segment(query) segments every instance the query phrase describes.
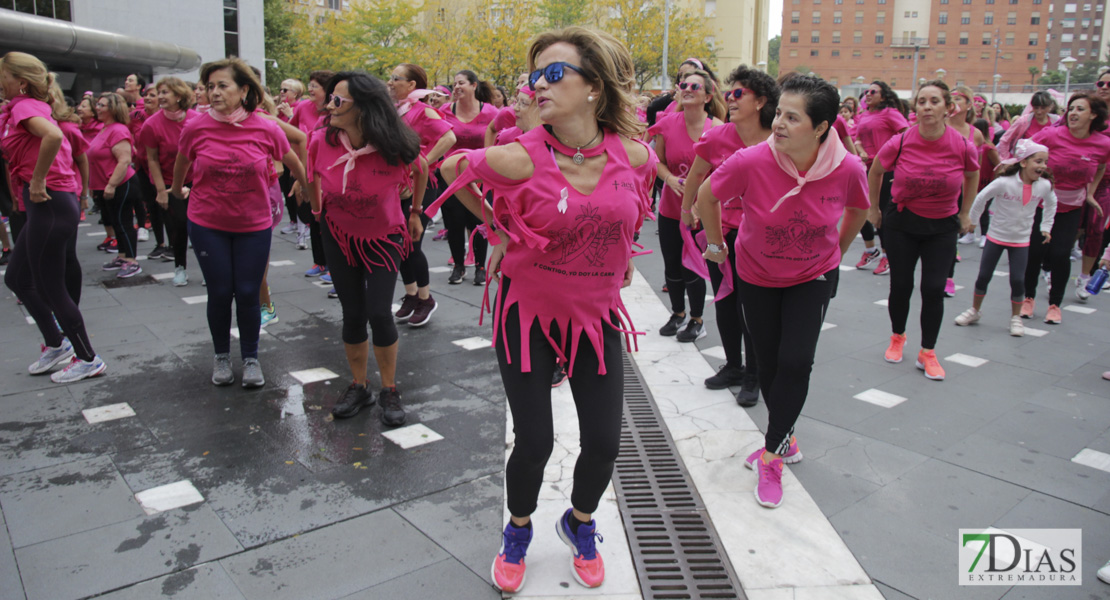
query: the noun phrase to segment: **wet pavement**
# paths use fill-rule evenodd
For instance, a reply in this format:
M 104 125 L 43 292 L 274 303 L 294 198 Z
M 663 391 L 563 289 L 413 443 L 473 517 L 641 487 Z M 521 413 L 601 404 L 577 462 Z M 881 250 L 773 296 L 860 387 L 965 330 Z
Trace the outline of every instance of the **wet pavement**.
M 379 423 L 377 406 L 345 421 L 332 421 L 329 410 L 350 381 L 340 337 L 340 307 L 305 270 L 312 266 L 310 252 L 295 250 L 293 237 L 275 233 L 269 282 L 280 319 L 261 336 L 260 357 L 268 384 L 259 391 L 210 384 L 212 354 L 199 271 L 192 260 L 189 286 L 176 288 L 165 278 L 173 263 L 142 261 L 147 279 L 137 285 L 105 289 L 95 224 L 79 231 L 79 253 L 86 276 L 81 304 L 93 345 L 108 364 L 108 376 L 62 387 L 25 372 L 37 355 L 38 333 L 6 288 L 0 294 L 0 436 L 0 597 L 60 600 L 75 598 L 499 598 L 489 582 L 489 565 L 501 541 L 506 430 L 504 396 L 492 348 L 471 338 L 489 338 L 489 326 L 477 324 L 482 289 L 470 284 L 448 286 L 447 243 L 424 238 L 439 308 L 427 328 L 402 327 L 397 380 L 408 415 L 406 427 L 391 431 Z M 949 302 L 940 344 L 950 381 L 926 382 L 908 362 L 894 367 L 881 361 L 888 323 L 882 305 L 889 280 L 853 270 L 845 271 L 818 350 L 811 395 L 798 428 L 807 460 L 790 468 L 877 589 L 886 598 L 1108 598 L 1110 591 L 1093 573 L 1110 557 L 1110 472 L 1091 466 L 1110 453 L 1110 384 L 1098 376 L 1110 367 L 1110 305 L 1103 296 L 1091 299 L 1092 313 L 1065 312 L 1062 326 L 1026 323 L 1048 334 L 1014 340 L 1005 334 L 1006 280 L 996 276 L 981 325 L 956 329 L 949 321 L 970 303 L 967 288 Z M 955 588 L 956 528 L 1083 527 L 1085 584 L 1077 588 Z M 755 600 L 804 597 L 786 565 L 774 588 L 747 592 Z M 695 344 L 712 367 L 722 364 L 711 305 L 706 311 L 709 335 Z M 655 255 L 637 259 L 638 268 L 662 302 L 662 261 Z M 977 270 L 978 249 L 963 245 L 956 281 L 969 287 Z M 905 400 L 889 407 L 854 398 L 872 388 Z M 745 412 L 762 427 L 767 413 L 762 404 Z M 641 241 L 656 247 L 653 224 L 648 223 Z M 909 350 L 919 329 L 911 316 Z M 104 418 L 86 410 L 113 406 Z M 694 386 L 687 400 L 695 403 L 702 387 Z

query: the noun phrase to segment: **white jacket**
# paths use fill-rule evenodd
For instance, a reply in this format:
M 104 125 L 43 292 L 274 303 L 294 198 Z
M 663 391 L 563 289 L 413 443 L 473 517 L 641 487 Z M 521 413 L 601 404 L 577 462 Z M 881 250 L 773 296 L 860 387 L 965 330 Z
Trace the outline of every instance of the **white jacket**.
M 1023 183 L 1019 174 L 996 178 L 976 196 L 970 211 L 971 222 L 976 225 L 988 202 L 992 198 L 990 226 L 987 233 L 991 239 L 1007 244 L 1029 244 L 1036 210 L 1043 201 L 1043 212 L 1040 227 L 1042 232 L 1049 233 L 1053 226 L 1057 205 L 1057 199 L 1051 183 L 1042 177 L 1032 184 L 1032 197 L 1028 204 L 1022 205 Z

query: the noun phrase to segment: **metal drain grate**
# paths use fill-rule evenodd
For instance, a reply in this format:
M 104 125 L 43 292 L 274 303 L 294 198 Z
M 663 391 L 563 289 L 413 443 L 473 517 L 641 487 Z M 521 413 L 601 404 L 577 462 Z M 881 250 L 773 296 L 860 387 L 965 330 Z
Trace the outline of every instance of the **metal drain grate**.
M 654 600 L 746 599 L 713 525 L 656 407 L 631 358 L 624 354 L 625 402 L 620 452 L 613 479 L 643 598 Z

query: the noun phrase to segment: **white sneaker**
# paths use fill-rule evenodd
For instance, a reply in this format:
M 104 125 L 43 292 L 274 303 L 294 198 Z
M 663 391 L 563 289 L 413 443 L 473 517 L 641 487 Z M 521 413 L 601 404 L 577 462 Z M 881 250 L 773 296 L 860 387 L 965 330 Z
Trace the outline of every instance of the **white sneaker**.
M 181 266 L 176 266 L 173 279 L 173 285 L 176 287 L 182 287 L 188 284 L 188 276 L 185 267 Z
M 979 237 L 978 246 L 980 249 L 984 248 L 987 241 L 987 239 L 985 235 Z
M 1024 326 L 1022 320 L 1020 316 L 1012 316 L 1010 324 L 1010 335 L 1016 337 L 1020 337 L 1024 336 Z
M 958 239 L 958 243 L 967 245 L 968 244 L 973 244 L 975 241 L 975 237 L 973 233 L 970 232 L 965 234 Z
M 1097 577 L 1105 583 L 1110 584 L 1110 562 L 1107 562 L 1104 566 L 1097 571 Z
M 980 319 L 981 315 L 980 311 L 979 311 L 974 308 L 969 308 L 954 319 L 957 326 L 966 326 L 975 323 Z
M 296 248 L 300 250 L 308 249 L 308 244 L 309 232 L 307 229 L 303 229 L 300 231 L 298 231 L 297 236 Z
M 144 242 L 149 240 L 149 231 L 141 226 L 137 231 L 137 241 Z
M 1077 277 L 1076 282 L 1075 295 L 1078 301 L 1082 303 L 1086 303 L 1090 297 L 1090 293 L 1086 289 L 1089 278 Z

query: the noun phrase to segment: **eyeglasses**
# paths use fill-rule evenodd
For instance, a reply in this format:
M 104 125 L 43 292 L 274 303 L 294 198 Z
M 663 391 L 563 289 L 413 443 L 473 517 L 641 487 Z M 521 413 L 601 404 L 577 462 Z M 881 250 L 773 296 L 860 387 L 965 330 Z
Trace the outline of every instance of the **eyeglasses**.
M 724 98 L 726 102 L 731 99 L 734 98 L 739 101 L 745 91 L 748 91 L 743 88 L 737 88 L 724 93 Z
M 344 98 L 340 96 L 333 94 L 330 98 L 328 104 L 337 108 L 342 108 L 344 104 L 353 102 L 353 99 L 348 98 Z
M 285 93 L 291 91 L 290 89 L 286 88 L 280 88 L 280 92 L 283 93 Z
M 1097 88 L 1104 88 L 1110 86 L 1110 81 L 1099 81 L 1095 84 Z
M 395 75 L 391 75 L 389 79 L 391 81 L 410 81 L 407 78 Z
M 681 82 L 677 86 L 682 90 L 688 90 L 695 92 L 705 88 L 704 84 L 696 83 Z
M 865 95 L 869 95 L 867 96 L 878 94 L 879 92 L 875 90 L 868 89 L 865 93 Z
M 562 80 L 565 74 L 565 69 L 569 69 L 574 71 L 586 78 L 586 73 L 582 68 L 566 62 L 554 62 L 541 69 L 534 70 L 529 76 L 529 84 L 530 89 L 535 90 L 535 85 L 542 76 L 549 84 L 553 84 Z

